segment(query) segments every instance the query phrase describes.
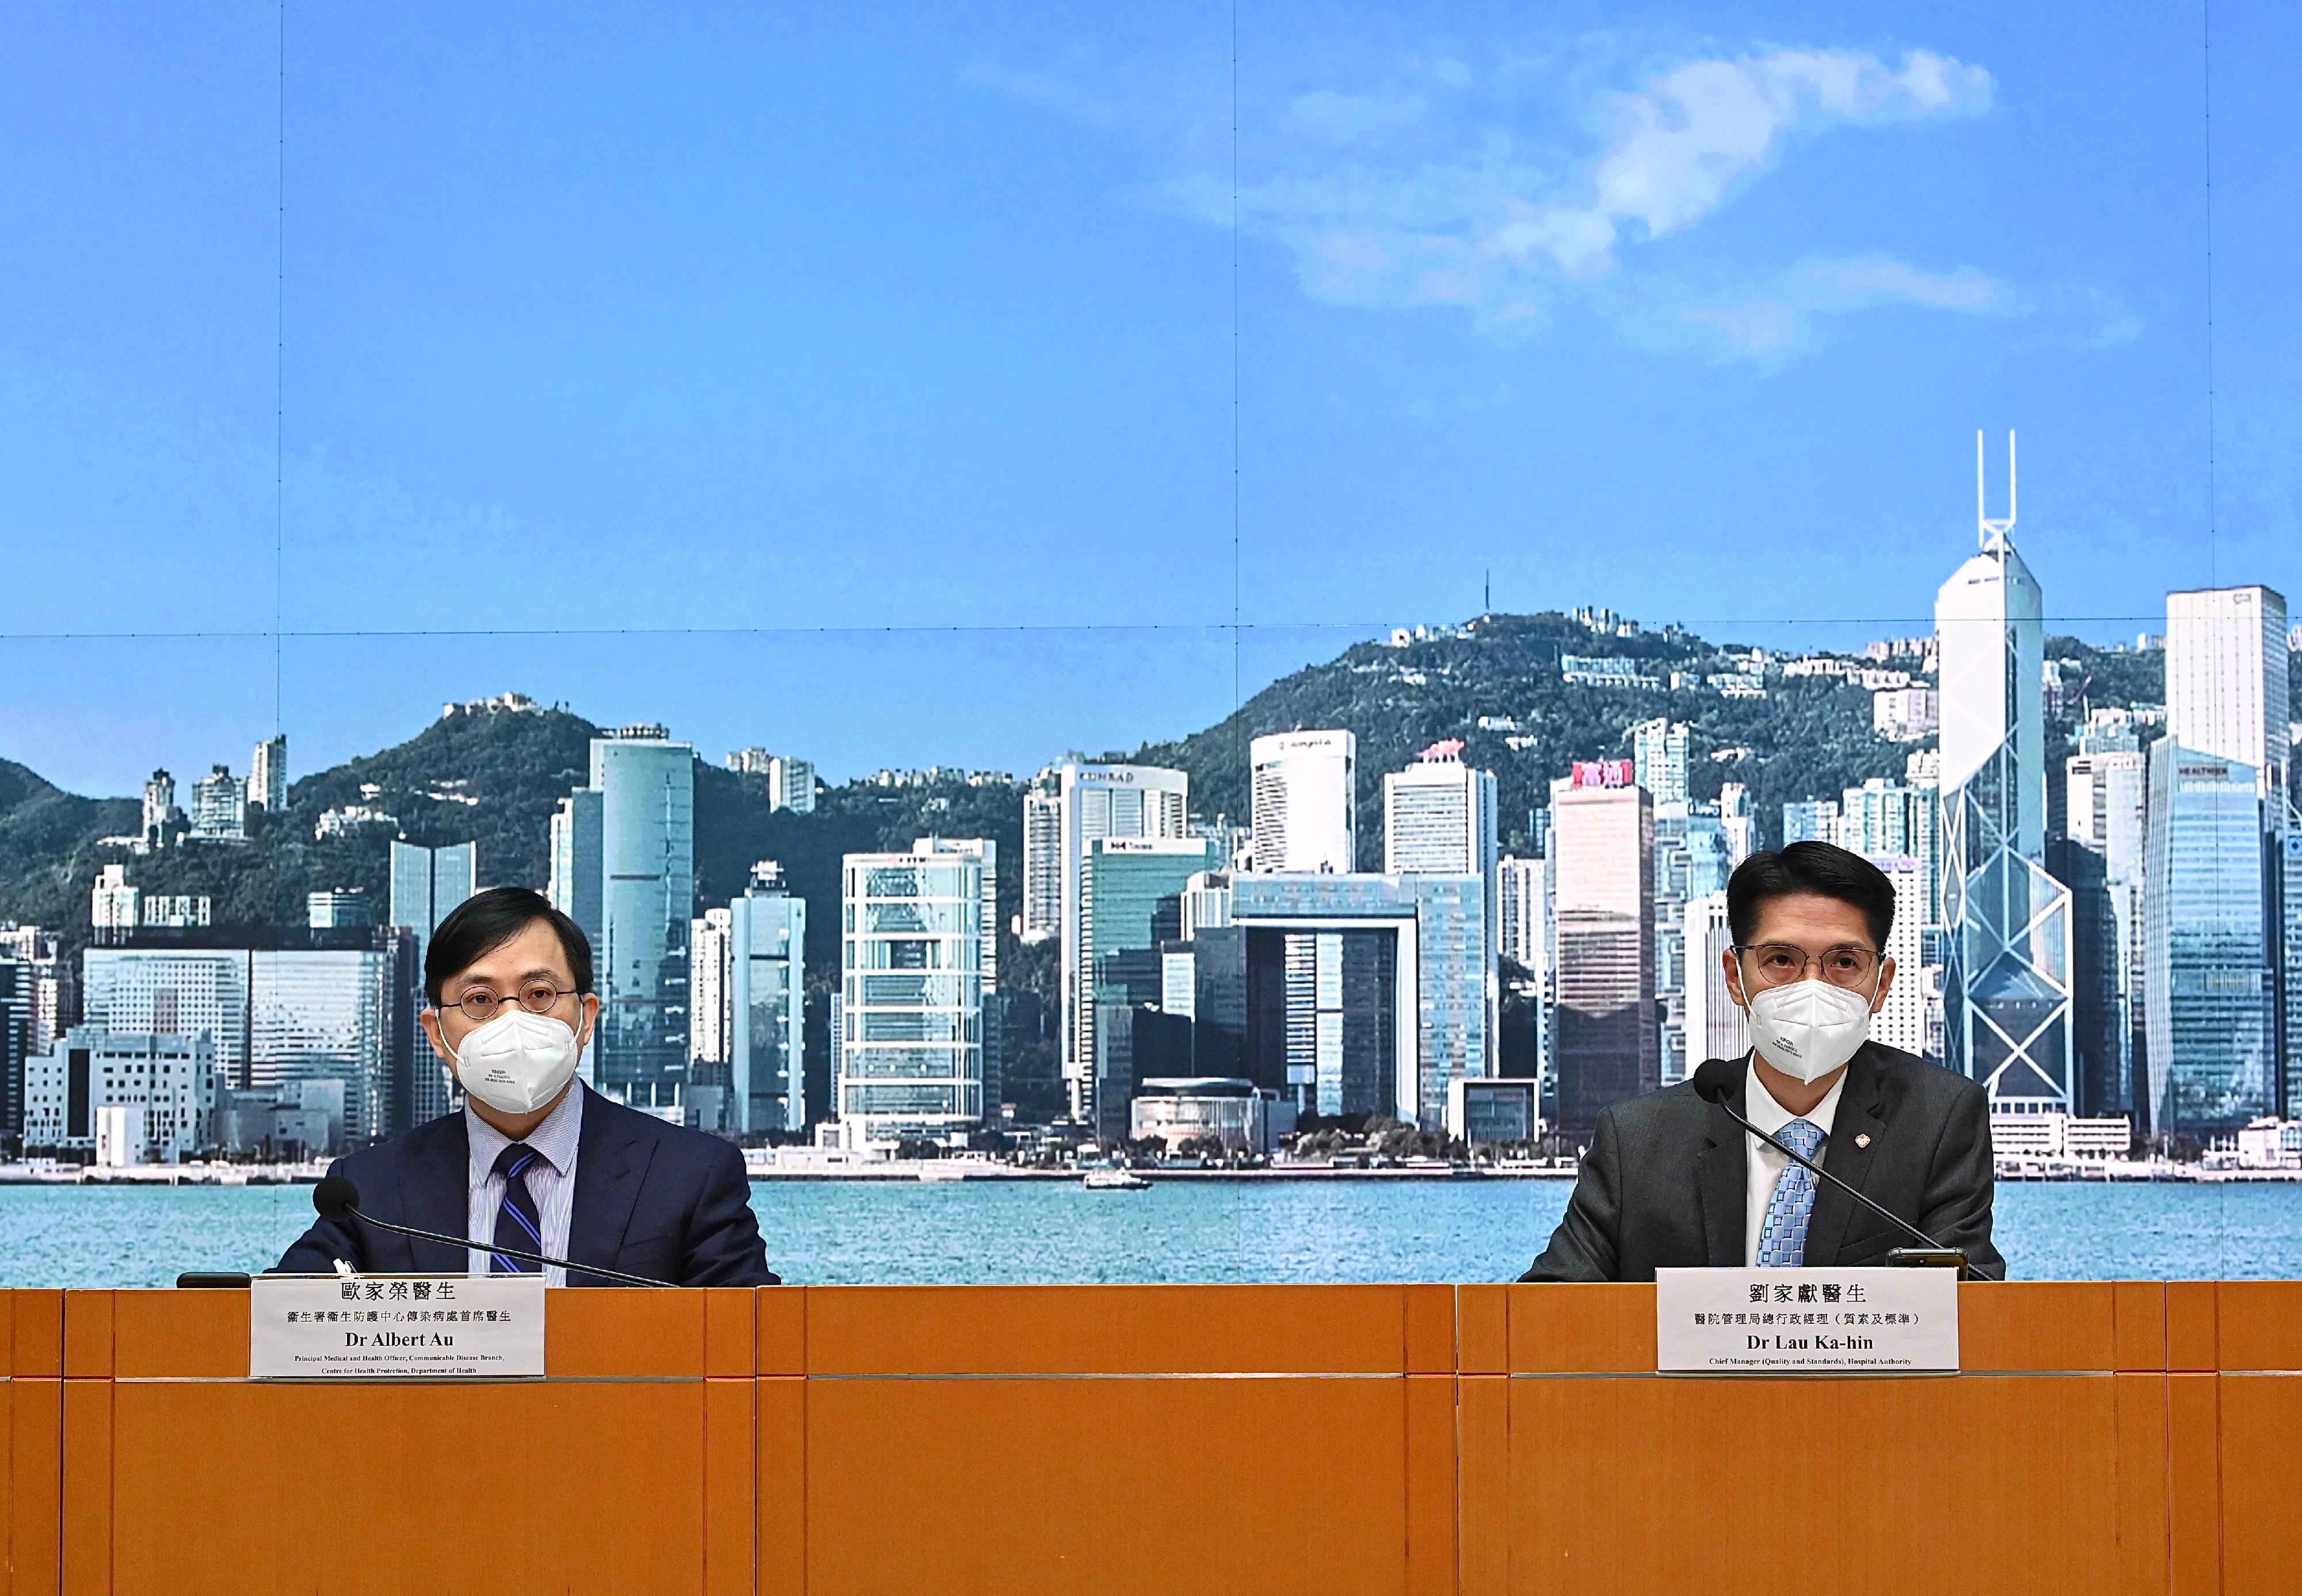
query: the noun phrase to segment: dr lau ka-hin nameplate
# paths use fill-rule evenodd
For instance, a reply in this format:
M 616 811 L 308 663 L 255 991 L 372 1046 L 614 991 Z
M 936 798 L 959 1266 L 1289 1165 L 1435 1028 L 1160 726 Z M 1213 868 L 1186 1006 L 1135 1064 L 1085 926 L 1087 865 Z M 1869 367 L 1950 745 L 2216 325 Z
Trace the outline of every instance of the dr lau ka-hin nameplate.
M 1957 1271 L 1946 1268 L 1752 1269 L 1663 1269 L 1657 1272 L 1658 1366 L 1661 1372 L 1751 1373 L 1956 1371 L 1959 1367 Z
M 540 1273 L 512 1276 L 257 1276 L 251 1283 L 251 1377 L 258 1379 L 540 1378 L 544 1374 L 544 1285 Z

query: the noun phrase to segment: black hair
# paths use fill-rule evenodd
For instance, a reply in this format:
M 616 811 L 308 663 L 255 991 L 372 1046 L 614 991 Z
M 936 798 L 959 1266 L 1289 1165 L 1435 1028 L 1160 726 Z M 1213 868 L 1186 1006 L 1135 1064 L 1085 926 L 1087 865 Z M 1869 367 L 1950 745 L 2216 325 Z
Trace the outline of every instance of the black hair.
M 593 990 L 593 957 L 589 939 L 580 927 L 542 895 L 525 887 L 498 886 L 478 892 L 448 914 L 433 932 L 426 949 L 424 974 L 427 1002 L 438 1007 L 445 982 L 540 920 L 549 923 L 559 939 L 578 993 L 588 994 Z
M 1761 851 L 1750 855 L 1734 870 L 1726 887 L 1728 922 L 1736 945 L 1747 944 L 1754 934 L 1763 906 L 1773 899 L 1806 893 L 1853 904 L 1863 912 L 1878 951 L 1885 950 L 1895 916 L 1895 893 L 1889 878 L 1877 865 L 1852 852 L 1822 841 L 1806 840 L 1791 844 L 1778 851 Z

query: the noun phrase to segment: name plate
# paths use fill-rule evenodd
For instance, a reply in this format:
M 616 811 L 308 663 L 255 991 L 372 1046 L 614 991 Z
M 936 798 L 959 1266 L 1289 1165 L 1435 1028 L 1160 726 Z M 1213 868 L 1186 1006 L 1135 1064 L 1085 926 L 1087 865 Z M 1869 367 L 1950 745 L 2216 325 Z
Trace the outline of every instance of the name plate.
M 1657 1272 L 1658 1367 L 1662 1372 L 1793 1373 L 1809 1373 L 1953 1371 L 1959 1369 L 1957 1271 L 1947 1268 L 1664 1269 Z
M 544 1285 L 541 1275 L 462 1276 L 256 1276 L 251 1282 L 251 1378 L 259 1380 L 535 1379 L 544 1376 Z

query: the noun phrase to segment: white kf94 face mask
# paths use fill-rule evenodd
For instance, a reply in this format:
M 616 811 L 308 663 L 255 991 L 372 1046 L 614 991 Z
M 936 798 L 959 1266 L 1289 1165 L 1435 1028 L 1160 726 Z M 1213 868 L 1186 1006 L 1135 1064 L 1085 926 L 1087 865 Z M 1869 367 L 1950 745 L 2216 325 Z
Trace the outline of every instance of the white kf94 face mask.
M 1753 993 L 1747 1007 L 1754 1042 L 1767 1063 L 1788 1075 L 1811 1084 L 1846 1063 L 1867 1038 L 1872 999 L 1863 994 L 1811 979 Z
M 506 1113 L 529 1113 L 550 1102 L 575 1075 L 581 1052 L 575 1031 L 555 1016 L 531 1013 L 516 1004 L 507 1004 L 504 1011 L 466 1034 L 460 1049 L 450 1048 L 463 1090 L 482 1102 Z

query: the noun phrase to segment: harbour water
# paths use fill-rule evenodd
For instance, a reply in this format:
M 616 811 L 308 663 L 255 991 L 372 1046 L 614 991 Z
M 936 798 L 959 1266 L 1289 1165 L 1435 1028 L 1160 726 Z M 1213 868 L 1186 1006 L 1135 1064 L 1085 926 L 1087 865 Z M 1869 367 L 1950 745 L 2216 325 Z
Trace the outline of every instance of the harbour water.
M 1516 1276 L 1546 1241 L 1570 1190 L 1566 1180 L 1474 1180 L 1163 1181 L 1146 1192 L 1087 1192 L 1075 1181 L 869 1182 L 778 1180 L 753 1185 L 771 1264 L 794 1284 L 1498 1281 Z M 2015 1279 L 2302 1278 L 2302 1184 L 2127 1183 L 2002 1183 L 1997 1191 L 1997 1236 Z M 311 1221 L 309 1186 L 130 1188 L 0 1186 L 0 1287 L 163 1287 L 186 1268 L 261 1270 Z

